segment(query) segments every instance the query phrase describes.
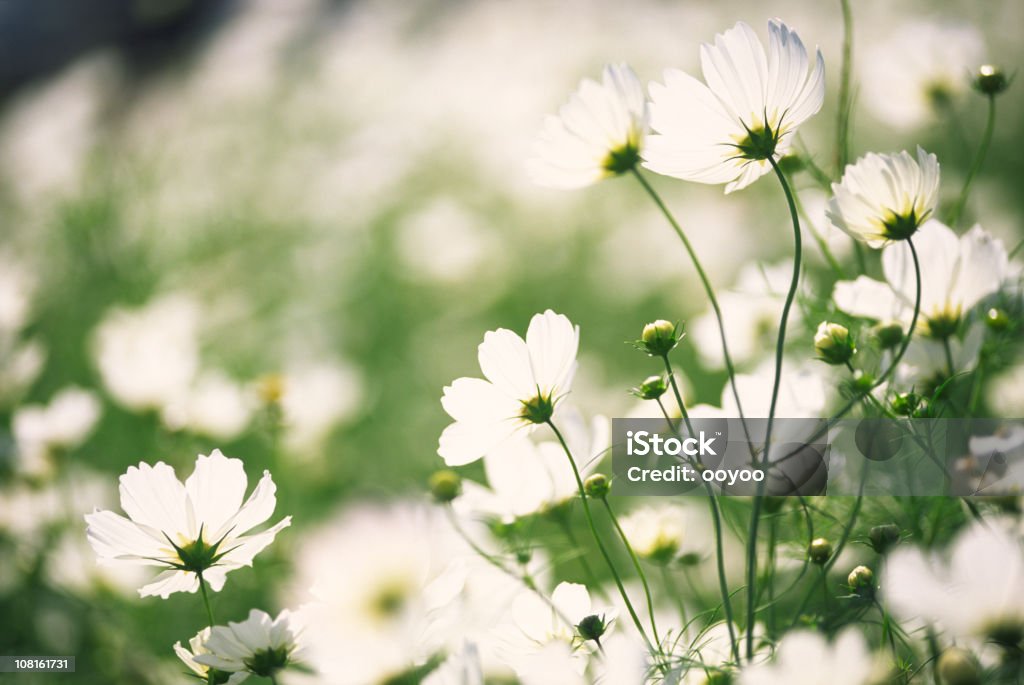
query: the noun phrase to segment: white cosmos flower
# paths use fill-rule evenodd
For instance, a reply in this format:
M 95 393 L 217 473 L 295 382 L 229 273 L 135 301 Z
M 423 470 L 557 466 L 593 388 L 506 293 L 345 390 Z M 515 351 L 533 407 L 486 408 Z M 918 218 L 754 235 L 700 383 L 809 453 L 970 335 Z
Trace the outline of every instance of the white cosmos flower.
M 961 21 L 944 24 L 931 21 L 914 21 L 896 27 L 891 35 L 865 49 L 860 64 L 862 71 L 858 81 L 863 87 L 865 105 L 879 120 L 896 127 L 907 128 L 921 125 L 932 119 L 937 110 L 952 103 L 967 92 L 969 87 L 968 72 L 979 65 L 984 56 L 984 41 L 978 29 Z
M 239 435 L 249 423 L 254 405 L 253 398 L 237 383 L 220 372 L 205 372 L 198 377 L 184 396 L 166 405 L 161 414 L 164 425 L 173 430 L 184 429 L 220 440 L 229 440 Z
M 37 474 L 47 470 L 48 464 L 47 458 L 53 450 L 68 449 L 76 446 L 86 439 L 98 420 L 101 409 L 100 402 L 93 393 L 73 386 L 60 391 L 46 406 L 30 405 L 19 408 L 12 417 L 12 430 L 18 450 L 19 468 L 27 472 Z
M 1014 418 L 1024 416 L 1024 364 L 1018 364 L 995 376 L 991 381 L 986 393 L 986 399 L 988 407 L 1001 417 Z
M 231 675 L 227 681 L 228 685 L 233 685 L 244 681 L 251 675 L 270 678 L 301 658 L 302 648 L 299 642 L 300 629 L 291 613 L 285 609 L 275 618 L 260 610 L 253 609 L 245 621 L 214 626 L 204 640 L 200 649 L 193 652 L 192 658 L 194 662 Z
M 916 549 L 899 549 L 888 559 L 883 573 L 881 586 L 887 603 L 896 615 L 908 620 L 922 619 L 950 633 L 953 638 L 977 637 L 1019 643 L 1024 634 L 1024 545 L 1018 537 L 1004 529 L 997 520 L 975 523 L 959 534 L 947 556 L 931 555 Z
M 918 252 L 921 274 L 921 324 L 926 331 L 937 337 L 952 334 L 963 317 L 977 304 L 1000 289 L 1009 273 L 1007 252 L 1002 243 L 977 225 L 960 237 L 939 221 L 932 220 L 925 223 L 915 238 L 914 245 Z M 882 321 L 895 320 L 907 327 L 912 319 L 917 285 L 910 247 L 901 242 L 886 246 L 881 256 L 885 283 L 862 275 L 854 281 L 843 281 L 836 284 L 833 296 L 838 307 L 849 314 Z
M 108 315 L 96 330 L 96 363 L 105 386 L 120 404 L 134 410 L 159 409 L 187 394 L 199 366 L 198 328 L 200 315 L 199 306 L 194 300 L 181 295 L 168 295 L 135 310 L 118 309 Z
M 621 518 L 620 524 L 631 546 L 638 556 L 666 563 L 677 557 L 683 544 L 685 529 L 685 512 L 682 507 L 671 505 L 642 507 Z
M 152 466 L 145 463 L 130 467 L 120 479 L 121 505 L 129 519 L 109 510 L 97 510 L 86 516 L 88 538 L 101 562 L 171 567 L 139 590 L 141 596 L 160 595 L 163 599 L 175 592 L 195 592 L 200 588 L 199 573 L 214 591 L 222 589 L 229 571 L 251 564 L 254 557 L 271 543 L 280 530 L 290 525 L 290 515 L 269 529 L 249 535 L 245 533 L 269 519 L 276 505 L 276 486 L 267 470 L 251 495 L 243 503 L 247 482 L 242 460 L 225 457 L 218 449 L 208 456 L 199 455 L 192 475 L 182 484 L 172 468 L 161 461 Z
M 463 482 L 463 494 L 452 503 L 460 515 L 492 516 L 508 522 L 517 518 L 544 511 L 576 496 L 578 491 L 578 486 L 562 446 L 553 438 L 537 443 L 525 436 L 514 436 L 484 456 L 483 462 L 489 488 L 468 480 Z M 610 443 L 610 427 L 607 417 L 597 416 L 589 427 L 580 413 L 574 409 L 561 411 L 560 428 L 583 478 L 595 470 Z
M 205 646 L 206 641 L 209 639 L 211 632 L 211 627 L 206 627 L 190 639 L 188 648 L 183 647 L 180 641 L 174 643 L 173 648 L 177 656 L 184 664 L 204 681 L 207 681 L 210 668 L 208 665 L 197 662 L 195 657 L 209 653 Z
M 548 310 L 531 318 L 525 340 L 511 330 L 503 329 L 487 332 L 478 350 L 479 363 L 486 380 L 461 377 L 445 388 L 441 402 L 445 410 L 455 421 L 446 428 L 440 437 L 438 452 L 450 467 L 472 463 L 500 445 L 520 429 L 531 428 L 550 419 L 557 404 L 570 389 L 577 365 L 576 357 L 580 330 L 565 317 Z
M 556 188 L 578 188 L 593 184 L 605 178 L 627 172 L 638 163 L 648 124 L 647 104 L 642 85 L 628 64 L 606 65 L 603 71 L 601 84 L 586 78 L 556 116 L 548 116 L 534 151 L 535 156 L 528 161 L 528 173 L 537 184 Z
M 780 643 L 772 663 L 754 665 L 743 670 L 739 678 L 739 685 L 773 685 L 780 682 L 789 685 L 820 685 L 827 682 L 831 685 L 865 685 L 871 681 L 875 666 L 864 637 L 851 628 L 840 633 L 831 645 L 823 635 L 806 631 L 797 631 L 787 634 Z
M 905 151 L 895 154 L 869 153 L 845 168 L 841 182 L 832 184 L 833 197 L 830 201 L 827 216 L 834 226 L 874 248 L 882 247 L 887 241 L 904 240 L 912 236 L 925 221 L 932 216 L 937 206 L 940 168 L 936 156 L 917 147 L 916 159 Z
M 437 652 L 458 650 L 470 639 L 477 647 L 485 674 L 494 675 L 494 649 L 487 635 L 507 612 L 515 597 L 526 591 L 522 584 L 478 557 L 458 535 L 439 508 L 408 503 L 349 506 L 317 530 L 305 536 L 294 558 L 295 576 L 285 601 L 306 602 L 310 593 L 316 601 L 304 607 L 308 661 L 332 685 L 361 685 L 385 682 L 428 662 Z M 528 568 L 537 578 L 545 578 L 546 555 L 536 553 Z M 469 521 L 461 524 L 485 550 L 495 546 Z
M 525 680 L 540 682 L 536 677 L 541 665 L 559 665 L 565 668 L 567 677 L 571 671 L 581 676 L 586 668 L 591 649 L 591 643 L 583 639 L 576 628 L 585 618 L 596 616 L 602 618 L 607 630 L 613 625 L 617 612 L 614 608 L 594 609 L 588 589 L 580 584 L 561 582 L 552 592 L 549 603 L 533 593 L 521 593 L 512 608 L 513 621 L 519 632 L 518 639 L 513 639 L 506 655 L 509 665 Z
M 690 181 L 712 184 L 727 183 L 726 193 L 741 189 L 772 169 L 767 159 L 778 159 L 787 151 L 797 128 L 820 110 L 824 99 L 824 61 L 819 50 L 813 67 L 800 37 L 778 19 L 768 22 L 769 42 L 767 51 L 751 27 L 742 21 L 701 47 L 701 63 L 706 85 L 682 71 L 671 69 L 664 72 L 665 84 L 651 84 L 651 125 L 656 134 L 649 137 L 644 153 L 644 165 L 652 171 Z
M 314 362 L 298 362 L 288 367 L 283 375 L 278 379 L 280 390 L 279 400 L 285 432 L 285 444 L 300 457 L 307 455 L 316 455 L 333 428 L 357 412 L 360 408 L 364 393 L 364 382 L 358 370 L 351 365 L 340 360 L 325 360 Z

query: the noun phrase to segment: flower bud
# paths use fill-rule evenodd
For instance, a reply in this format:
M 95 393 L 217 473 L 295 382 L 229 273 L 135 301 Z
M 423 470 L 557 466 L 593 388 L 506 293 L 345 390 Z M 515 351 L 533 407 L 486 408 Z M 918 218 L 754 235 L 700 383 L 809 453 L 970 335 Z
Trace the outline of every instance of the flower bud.
M 792 152 L 788 152 L 778 160 L 778 165 L 781 171 L 788 175 L 791 175 L 804 170 L 807 166 L 803 158 L 797 154 Z
M 943 652 L 938 659 L 937 670 L 942 685 L 982 685 L 980 666 L 972 654 L 966 650 L 958 647 L 951 647 Z
M 664 356 L 677 346 L 680 337 L 677 333 L 677 326 L 666 320 L 657 320 L 644 326 L 639 346 L 652 356 Z
M 829 364 L 837 365 L 847 363 L 852 357 L 856 351 L 855 342 L 848 329 L 840 324 L 827 322 L 821 322 L 814 337 L 814 347 L 820 359 Z
M 993 96 L 997 95 L 1007 90 L 1010 80 L 1005 73 L 1000 67 L 989 64 L 985 64 L 978 69 L 974 77 L 973 86 L 980 92 L 986 95 Z
M 579 624 L 576 625 L 576 629 L 579 635 L 585 640 L 592 640 L 597 642 L 605 633 L 608 627 L 604 616 L 594 615 L 588 615 L 581 620 Z
M 899 527 L 894 524 L 890 523 L 872 527 L 869 532 L 868 536 L 871 547 L 879 554 L 884 554 L 899 542 L 901 534 Z
M 880 347 L 883 350 L 895 348 L 902 343 L 904 334 L 903 327 L 899 322 L 891 321 L 880 323 L 873 327 L 872 332 Z
M 596 499 L 604 499 L 608 494 L 611 487 L 611 483 L 605 474 L 596 473 L 588 477 L 584 483 L 584 491 L 587 496 Z
M 901 416 L 913 416 L 919 407 L 922 401 L 921 396 L 911 391 L 897 394 L 891 401 L 891 406 L 894 413 Z
M 873 571 L 866 566 L 861 565 L 854 568 L 848 576 L 847 582 L 852 591 L 856 594 L 863 597 L 869 597 L 873 596 L 875 589 L 875 577 Z
M 666 392 L 667 388 L 665 380 L 662 376 L 652 375 L 647 378 L 637 387 L 632 389 L 632 394 L 644 400 L 654 400 L 659 398 Z
M 428 480 L 429 490 L 436 501 L 443 503 L 449 503 L 461 494 L 462 486 L 462 478 L 454 471 L 445 469 L 437 471 L 430 476 Z
M 999 332 L 1005 331 L 1009 327 L 1010 319 L 1008 315 L 1004 310 L 997 308 L 991 308 L 986 312 L 985 321 L 986 325 L 992 330 Z
M 811 562 L 818 565 L 824 565 L 831 558 L 833 551 L 831 543 L 826 538 L 815 538 L 810 544 L 808 551 L 808 556 Z

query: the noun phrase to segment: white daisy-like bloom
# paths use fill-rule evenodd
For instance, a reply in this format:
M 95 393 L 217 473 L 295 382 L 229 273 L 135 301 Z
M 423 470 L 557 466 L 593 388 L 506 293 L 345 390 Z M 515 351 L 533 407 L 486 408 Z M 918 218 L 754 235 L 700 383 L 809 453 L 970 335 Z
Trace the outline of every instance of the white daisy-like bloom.
M 534 148 L 534 157 L 528 161 L 527 170 L 533 181 L 544 186 L 569 189 L 587 186 L 606 178 L 630 171 L 639 161 L 648 125 L 647 103 L 642 84 L 628 64 L 605 65 L 600 83 L 585 78 L 557 116 L 551 115 L 545 120 L 542 132 Z
M 200 313 L 198 304 L 185 296 L 169 295 L 152 302 L 141 309 L 130 310 L 118 309 L 108 315 L 96 330 L 95 360 L 104 384 L 116 401 L 133 410 L 158 410 L 186 395 L 199 367 L 198 329 Z
M 26 265 L 12 253 L 1 251 L 0 256 L 0 334 L 19 331 L 25 324 L 29 316 L 31 302 L 36 284 L 35 279 Z
M 935 211 L 937 205 L 940 174 L 940 166 L 935 155 L 924 151 L 919 145 L 915 158 L 905 151 L 895 154 L 868 153 L 846 168 L 840 182 L 831 184 L 833 195 L 826 214 L 834 226 L 874 248 L 881 247 L 890 241 L 901 241 L 910 238 Z
M 525 436 L 514 436 L 484 456 L 483 465 L 489 488 L 469 480 L 463 481 L 463 494 L 452 503 L 459 515 L 494 517 L 509 523 L 517 518 L 545 511 L 578 495 L 578 486 L 562 446 L 554 438 L 537 443 Z M 595 470 L 610 445 L 610 427 L 608 419 L 602 416 L 595 417 L 589 427 L 578 410 L 570 409 L 561 411 L 560 429 L 583 478 Z
M 921 619 L 948 633 L 953 639 L 968 638 L 990 639 L 1003 644 L 1019 644 L 1024 636 L 1024 594 L 1020 590 L 1024 585 L 1024 542 L 996 521 L 976 522 L 959 534 L 947 555 L 934 555 L 915 549 L 899 549 L 890 556 L 883 571 L 881 586 L 887 604 L 897 616 L 907 620 Z
M 269 678 L 302 659 L 301 630 L 293 614 L 286 610 L 273 617 L 259 609 L 252 609 L 245 621 L 213 626 L 198 650 L 193 650 L 192 659 L 196 664 L 207 666 L 223 673 L 231 673 L 226 684 L 231 685 L 243 682 L 251 675 Z
M 638 508 L 620 519 L 620 524 L 631 546 L 638 556 L 664 563 L 670 561 L 678 555 L 683 544 L 685 532 L 685 512 L 683 508 L 675 505 L 661 505 Z
M 165 425 L 172 430 L 185 430 L 220 440 L 230 440 L 243 432 L 250 422 L 254 406 L 254 398 L 240 385 L 220 372 L 205 372 L 198 377 L 184 396 L 173 401 L 164 407 L 160 415 Z
M 130 467 L 120 479 L 121 506 L 128 518 L 108 510 L 97 510 L 85 516 L 88 538 L 101 563 L 147 565 L 169 568 L 139 590 L 141 597 L 157 595 L 165 599 L 174 592 L 196 592 L 200 586 L 200 576 L 216 592 L 223 587 L 228 572 L 252 564 L 253 558 L 273 541 L 277 533 L 291 523 L 290 515 L 264 531 L 246 535 L 250 530 L 266 521 L 272 514 L 276 505 L 276 486 L 267 470 L 250 496 L 243 501 L 248 482 L 241 459 L 226 458 L 218 449 L 207 456 L 199 454 L 193 472 L 184 483 L 178 480 L 173 468 L 162 462 L 152 465 L 144 463 Z
M 666 70 L 663 84 L 651 83 L 651 125 L 656 134 L 649 136 L 643 155 L 645 166 L 655 172 L 685 180 L 710 184 L 726 183 L 726 193 L 746 187 L 771 169 L 769 158 L 779 159 L 789 148 L 796 129 L 821 109 L 825 93 L 824 62 L 819 50 L 812 65 L 800 36 L 777 18 L 768 24 L 769 41 L 767 51 L 753 29 L 743 21 L 716 37 L 714 43 L 701 45 L 701 65 L 706 84 L 677 69 Z
M 985 325 L 976 321 L 967 330 L 963 336 L 951 336 L 940 340 L 927 337 L 915 337 L 911 342 L 895 374 L 896 384 L 905 389 L 931 384 L 936 387 L 956 373 L 965 373 L 973 371 L 977 366 L 985 336 Z
M 547 681 L 537 679 L 545 668 L 561 672 L 572 682 L 586 670 L 590 655 L 594 650 L 592 643 L 581 636 L 577 626 L 586 619 L 597 616 L 607 631 L 612 628 L 618 612 L 612 607 L 598 609 L 593 606 L 587 587 L 579 584 L 563 582 L 555 587 L 548 602 L 532 593 L 524 593 L 519 596 L 512 608 L 513 623 L 518 635 L 511 636 L 504 657 L 508 663 L 525 682 L 562 682 L 549 677 Z
M 937 220 L 930 220 L 922 226 L 914 241 L 919 257 L 921 277 L 921 306 L 919 323 L 924 331 L 937 338 L 945 337 L 955 332 L 963 316 L 984 299 L 1000 290 L 1009 273 L 1007 252 L 1002 242 L 977 225 L 961 236 Z M 862 275 L 853 281 L 841 281 L 836 284 L 833 297 L 838 307 L 849 314 L 881 321 L 895 320 L 907 327 L 912 319 L 917 287 L 913 261 L 909 246 L 901 242 L 886 246 L 882 254 L 882 265 L 885 283 Z
M 278 379 L 280 390 L 279 398 L 286 446 L 300 457 L 306 454 L 315 455 L 332 430 L 359 410 L 364 394 L 364 383 L 358 369 L 340 360 L 322 360 L 314 362 L 303 362 L 290 365 Z
M 863 50 L 858 81 L 863 87 L 863 103 L 877 119 L 893 126 L 905 129 L 922 125 L 933 119 L 938 109 L 952 105 L 969 90 L 969 72 L 980 64 L 984 56 L 984 40 L 978 29 L 963 22 L 945 23 L 918 20 L 896 27 L 891 35 Z
M 19 469 L 29 473 L 40 474 L 49 469 L 48 457 L 56 450 L 70 449 L 82 443 L 92 431 L 100 415 L 101 405 L 94 393 L 75 387 L 68 387 L 56 394 L 48 405 L 29 405 L 18 408 L 12 419 L 12 429 L 17 447 Z
M 790 685 L 819 685 L 826 682 L 832 685 L 867 685 L 871 680 L 875 669 L 874 660 L 862 635 L 854 629 L 847 629 L 838 635 L 833 643 L 829 643 L 823 635 L 806 631 L 797 631 L 789 633 L 781 640 L 774 659 L 770 663 L 758 664 L 745 668 L 739 676 L 738 685 L 774 685 L 778 683 L 786 683 Z
M 986 391 L 986 405 L 999 416 L 1013 418 L 1024 416 L 1024 364 L 1018 364 L 992 378 Z
M 493 567 L 479 556 L 460 538 L 438 508 L 409 503 L 349 506 L 301 541 L 294 558 L 295 576 L 284 599 L 290 602 L 313 602 L 304 607 L 308 661 L 332 685 L 358 685 L 385 682 L 424 664 L 437 654 L 461 649 L 467 639 L 475 642 L 486 675 L 508 674 L 508 668 L 498 662 L 488 634 L 505 617 L 517 595 L 527 591 L 521 583 Z M 474 525 L 463 521 L 463 526 L 485 550 L 495 547 Z M 536 553 L 529 570 L 541 582 L 546 557 Z
M 473 463 L 523 429 L 531 429 L 550 420 L 559 401 L 569 392 L 577 366 L 576 358 L 580 331 L 563 315 L 548 310 L 532 317 L 525 339 L 505 328 L 486 333 L 478 351 L 479 364 L 486 380 L 462 377 L 443 389 L 442 406 L 454 420 L 440 435 L 438 453 L 450 467 Z
M 983 436 L 972 436 L 969 440 L 970 461 L 974 471 L 979 477 L 977 491 L 981 494 L 998 494 L 1013 493 L 1018 494 L 1024 492 L 1024 425 L 1017 424 L 1000 427 L 994 434 Z
M 205 627 L 189 640 L 189 648 L 183 647 L 180 641 L 176 642 L 173 646 L 175 653 L 182 662 L 192 671 L 204 681 L 208 681 L 210 666 L 197 662 L 195 657 L 209 653 L 209 651 L 204 645 L 211 635 L 211 627 Z

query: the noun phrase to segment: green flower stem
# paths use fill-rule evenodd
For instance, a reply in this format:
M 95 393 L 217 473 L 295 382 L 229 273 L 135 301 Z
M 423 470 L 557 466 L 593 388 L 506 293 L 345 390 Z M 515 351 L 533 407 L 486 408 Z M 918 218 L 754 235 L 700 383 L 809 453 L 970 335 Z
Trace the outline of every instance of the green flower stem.
M 882 621 L 882 638 L 888 642 L 893 658 L 897 663 L 899 660 L 899 655 L 894 636 L 893 622 L 891 618 L 877 598 L 873 598 L 872 602 L 881 615 Z
M 656 624 L 653 598 L 647 578 L 638 556 L 629 541 L 612 509 L 607 497 L 600 498 L 624 546 L 629 554 L 642 585 L 645 596 L 651 624 L 652 634 L 657 645 L 661 648 L 661 641 Z
M 687 622 L 686 612 L 684 603 L 675 579 L 669 569 L 667 563 L 660 566 L 664 584 L 677 607 L 680 619 L 681 625 L 685 626 Z
M 580 551 L 578 558 L 580 566 L 588 584 L 595 589 L 595 592 L 603 592 L 597 578 L 596 574 L 586 557 L 583 548 L 573 530 L 572 525 L 567 513 L 565 514 L 559 514 L 556 518 L 559 526 L 565 535 L 571 547 Z
M 201 571 L 198 576 L 200 587 L 200 591 L 207 615 L 209 626 L 212 628 L 216 625 L 206 587 L 206 582 Z
M 954 366 L 953 358 L 949 336 L 945 336 L 942 341 L 943 345 L 944 353 L 948 371 L 950 378 L 956 375 Z
M 707 494 L 714 530 L 716 549 L 716 564 L 720 592 L 734 659 L 739 663 L 739 644 L 734 632 L 734 626 L 732 604 L 725 572 L 722 521 L 721 513 L 717 498 L 709 483 L 701 479 Z M 685 409 L 685 405 L 674 379 L 673 367 L 666 354 L 663 361 L 678 403 L 690 434 L 695 434 Z M 659 402 L 671 430 L 674 424 L 665 412 L 664 407 L 659 398 Z
M 694 435 L 694 431 L 680 391 L 670 362 L 667 354 L 663 354 L 662 358 L 670 384 L 681 413 L 682 419 L 686 426 L 687 430 L 690 435 Z
M 683 244 L 698 275 L 709 301 L 716 319 L 723 352 L 723 356 L 728 374 L 733 395 L 737 405 L 737 411 L 747 433 L 746 423 L 739 392 L 736 382 L 736 374 L 727 342 L 724 325 L 723 315 L 713 288 L 707 275 L 694 249 L 682 228 L 657 192 L 635 166 L 631 171 L 636 179 L 644 189 L 675 231 Z M 750 437 L 747 432 L 748 443 Z
M 973 180 L 983 164 L 992 140 L 996 116 L 996 95 L 988 95 L 988 113 L 986 125 L 980 145 L 976 153 L 957 202 L 950 214 L 950 225 L 955 227 L 959 220 L 966 205 Z
M 656 649 L 647 634 L 634 608 L 612 559 L 597 530 L 585 491 L 581 476 L 570 449 L 561 433 L 550 418 L 545 422 L 552 430 L 560 443 L 567 457 L 575 477 L 585 516 L 598 548 L 606 563 L 634 624 L 645 643 L 650 653 L 655 656 L 661 655 L 660 646 Z
M 847 163 L 849 142 L 849 125 L 852 109 L 852 96 L 851 85 L 852 79 L 853 23 L 850 0 L 840 0 L 843 25 L 842 57 L 837 119 L 835 161 L 837 170 L 836 175 L 840 176 Z
M 811 235 L 822 254 L 823 257 L 833 271 L 840 280 L 848 280 L 848 276 L 842 268 L 834 254 L 829 247 L 824 237 L 815 228 L 799 198 L 799 194 L 794 190 L 794 200 L 796 204 L 798 212 L 803 219 Z M 790 183 L 791 187 L 795 188 L 791 178 Z
M 860 514 L 863 502 L 863 492 L 867 481 L 868 463 L 866 461 L 863 469 L 862 469 L 858 492 L 850 515 L 831 557 L 821 566 L 822 575 L 824 579 L 834 566 L 849 540 Z M 791 630 L 795 627 L 814 592 L 814 588 L 810 587 L 803 598 L 796 613 L 795 613 L 789 629 Z
M 921 301 L 921 278 L 919 257 L 911 238 L 907 238 L 907 243 L 912 255 L 915 271 L 916 289 L 914 310 L 910 325 L 904 338 L 903 343 L 890 364 L 863 395 L 850 400 L 826 422 L 824 427 L 814 433 L 806 442 L 811 442 L 817 439 L 830 428 L 868 395 L 883 384 L 896 369 L 908 349 L 919 318 Z M 793 452 L 784 456 L 780 461 L 788 459 L 797 453 Z
M 799 217 L 793 195 L 786 179 L 773 157 L 769 156 L 768 159 L 781 185 L 786 198 L 793 226 L 794 240 L 794 260 L 791 280 L 781 315 L 775 353 L 775 370 L 772 393 L 766 427 L 764 448 L 760 461 L 766 466 L 769 462 L 771 439 L 782 375 L 785 342 L 789 313 L 793 303 L 799 283 L 802 257 L 802 241 Z M 746 655 L 748 660 L 753 660 L 753 639 L 756 604 L 757 566 L 757 541 L 765 484 L 763 479 L 758 484 L 757 491 L 753 501 L 747 545 L 747 572 Z

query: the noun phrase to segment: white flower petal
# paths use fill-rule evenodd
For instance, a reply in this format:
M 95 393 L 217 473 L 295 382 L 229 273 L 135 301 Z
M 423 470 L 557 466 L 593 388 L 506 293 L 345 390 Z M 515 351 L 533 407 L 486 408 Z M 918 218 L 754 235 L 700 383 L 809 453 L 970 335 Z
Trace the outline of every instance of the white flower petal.
M 177 478 L 173 469 L 162 461 L 152 466 L 145 463 L 128 467 L 126 473 L 120 477 L 120 495 L 122 507 L 133 521 L 164 532 L 174 540 L 174 534 L 187 534 L 190 529 L 190 519 L 186 504 L 186 494 L 184 486 Z
M 193 508 L 197 520 L 203 524 L 204 537 L 209 543 L 220 539 L 224 525 L 239 512 L 247 485 L 247 479 L 241 459 L 226 458 L 217 448 L 209 456 L 199 455 L 193 472 L 185 482 L 185 489 Z

